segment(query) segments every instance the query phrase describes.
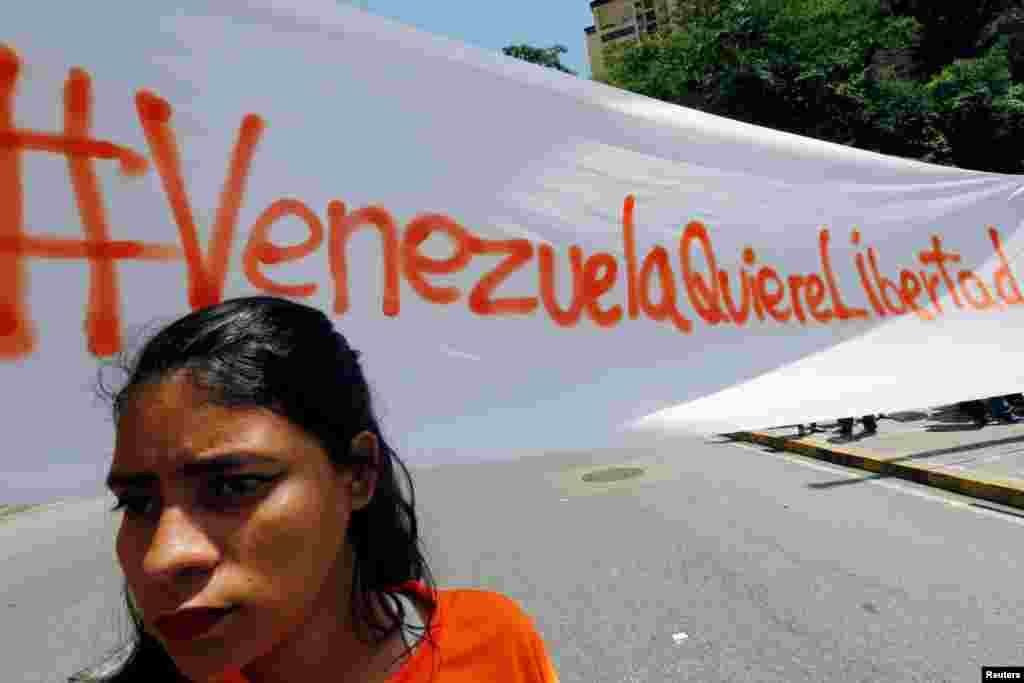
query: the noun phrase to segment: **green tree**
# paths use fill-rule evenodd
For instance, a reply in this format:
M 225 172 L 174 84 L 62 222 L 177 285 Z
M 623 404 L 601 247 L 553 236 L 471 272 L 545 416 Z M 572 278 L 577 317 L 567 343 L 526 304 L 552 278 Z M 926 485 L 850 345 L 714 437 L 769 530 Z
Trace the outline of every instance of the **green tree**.
M 921 26 L 919 72 L 924 77 L 930 77 L 955 60 L 974 57 L 978 35 L 984 26 L 1005 10 L 1019 4 L 1019 0 L 954 0 L 947 2 L 936 0 L 881 0 L 881 6 L 890 14 L 913 17 Z
M 913 33 L 912 19 L 886 17 L 872 0 L 736 0 L 707 4 L 705 9 L 691 14 L 684 30 L 640 40 L 609 54 L 609 80 L 620 87 L 670 101 L 686 102 L 716 114 L 806 135 L 847 142 L 854 136 L 857 103 L 838 86 L 867 68 L 874 49 L 897 48 L 908 43 Z
M 894 0 L 691 0 L 674 19 L 682 30 L 645 37 L 610 51 L 606 57 L 609 84 L 645 95 L 756 124 L 880 152 L 979 169 L 1018 172 L 1022 135 L 1021 86 L 1013 84 L 1005 38 L 985 54 L 951 58 L 937 71 L 929 71 L 930 60 L 920 55 L 921 46 L 941 33 L 955 14 L 973 34 L 958 37 L 957 55 L 979 42 L 980 28 L 990 22 L 1004 0 L 993 0 L 959 14 L 925 2 L 908 9 Z M 880 55 L 912 55 L 914 68 L 900 74 L 880 68 Z
M 506 46 L 502 51 L 506 55 L 573 75 L 578 74 L 561 63 L 560 55 L 569 51 L 564 45 L 556 45 L 546 48 L 539 48 L 525 44 Z
M 938 116 L 937 125 L 949 141 L 954 163 L 960 166 L 1009 173 L 1024 173 L 1024 84 L 1011 82 L 1009 60 L 1004 44 L 1000 43 L 978 58 L 959 59 L 944 68 L 926 87 Z

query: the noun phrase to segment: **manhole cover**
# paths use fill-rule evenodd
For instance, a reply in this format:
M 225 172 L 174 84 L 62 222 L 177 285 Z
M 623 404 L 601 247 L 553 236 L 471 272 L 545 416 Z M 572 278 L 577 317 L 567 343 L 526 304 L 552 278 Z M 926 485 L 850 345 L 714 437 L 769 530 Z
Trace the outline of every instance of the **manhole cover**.
M 618 481 L 639 476 L 645 472 L 644 468 L 630 467 L 615 467 L 588 473 L 582 476 L 582 480 L 589 483 L 605 483 Z

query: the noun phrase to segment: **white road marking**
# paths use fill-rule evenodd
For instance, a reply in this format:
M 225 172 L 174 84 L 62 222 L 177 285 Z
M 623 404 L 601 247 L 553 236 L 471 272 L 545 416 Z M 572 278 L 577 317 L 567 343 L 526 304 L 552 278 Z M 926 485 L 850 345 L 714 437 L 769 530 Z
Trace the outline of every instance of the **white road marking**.
M 672 635 L 673 639 L 676 644 L 679 644 L 686 640 L 689 636 L 684 632 L 680 632 Z
M 968 510 L 979 515 L 998 519 L 1024 527 L 1024 519 L 985 508 L 980 508 L 963 501 L 953 500 L 941 496 L 920 491 L 908 486 L 906 482 L 885 480 L 873 478 L 874 475 L 860 475 L 828 465 L 814 462 L 809 462 L 804 459 L 781 453 L 771 454 L 795 464 L 855 480 L 884 487 L 910 495 L 940 503 L 955 508 Z M 731 443 L 732 446 L 752 450 L 761 453 L 766 453 L 763 449 L 755 445 L 743 443 Z

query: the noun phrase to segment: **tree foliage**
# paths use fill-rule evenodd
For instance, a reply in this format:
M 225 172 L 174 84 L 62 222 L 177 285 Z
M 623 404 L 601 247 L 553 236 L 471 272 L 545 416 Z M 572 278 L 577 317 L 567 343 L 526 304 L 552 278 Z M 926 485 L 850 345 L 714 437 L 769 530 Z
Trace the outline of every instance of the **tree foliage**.
M 564 45 L 556 45 L 546 48 L 540 48 L 524 44 L 506 46 L 502 51 L 506 55 L 573 75 L 578 74 L 561 63 L 560 56 L 569 51 Z
M 1001 12 L 1021 3 L 1011 0 L 954 0 L 947 2 L 932 0 L 888 0 L 882 4 L 885 10 L 896 15 L 913 17 L 921 27 L 920 47 L 921 71 L 926 74 L 934 74 L 955 60 L 976 57 L 976 40 L 985 25 Z
M 1024 173 L 1022 146 L 1024 131 L 1024 84 L 1015 82 L 1006 36 L 983 46 L 982 29 L 1011 4 L 1010 0 L 950 3 L 903 0 L 691 0 L 673 19 L 679 30 L 648 36 L 609 52 L 607 82 L 638 93 L 747 122 L 884 153 L 983 170 Z M 883 68 L 884 56 L 906 55 L 907 69 Z M 926 53 L 929 45 L 940 45 L 942 49 Z M 952 40 L 953 26 L 960 26 L 960 33 Z

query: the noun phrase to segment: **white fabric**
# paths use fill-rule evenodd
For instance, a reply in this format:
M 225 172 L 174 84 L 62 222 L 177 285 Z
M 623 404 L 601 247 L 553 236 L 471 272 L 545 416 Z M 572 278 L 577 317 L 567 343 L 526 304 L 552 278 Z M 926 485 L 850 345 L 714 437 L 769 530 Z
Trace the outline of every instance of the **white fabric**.
M 116 22 L 94 4 L 37 0 L 4 16 L 5 39 L 22 61 L 13 116 L 17 127 L 59 133 L 64 116 L 60 96 L 71 67 L 80 66 L 93 80 L 92 138 L 123 145 L 151 162 L 147 174 L 126 178 L 113 161 L 95 160 L 111 238 L 184 247 L 134 101 L 139 91 L 150 91 L 170 104 L 184 182 L 201 249 L 207 250 L 242 117 L 256 113 L 264 123 L 239 208 L 223 297 L 263 293 L 243 265 L 244 248 L 261 213 L 280 199 L 300 200 L 322 224 L 326 239 L 304 258 L 258 269 L 276 283 L 316 285 L 313 296 L 297 299 L 324 309 L 363 356 L 387 430 L 406 459 L 420 463 L 528 448 L 572 448 L 606 444 L 629 427 L 663 433 L 679 430 L 714 432 L 914 408 L 1021 390 L 1024 366 L 1020 361 L 1024 306 L 1015 303 L 984 311 L 957 307 L 943 283 L 935 292 L 945 313 L 928 322 L 913 314 L 881 317 L 874 312 L 854 264 L 872 246 L 882 275 L 899 283 L 900 270 L 939 272 L 919 259 L 935 234 L 961 261 L 948 267 L 976 272 L 996 299 L 995 276 L 1007 263 L 1016 278 L 1024 277 L 1020 242 L 1022 178 L 937 167 L 794 136 L 655 101 L 421 32 L 331 1 L 214 3 L 196 1 L 118 4 Z M 87 392 L 97 366 L 82 329 L 92 276 L 85 260 L 30 257 L 22 257 L 25 310 L 39 340 L 31 354 L 0 362 L 0 390 L 10 471 L 26 480 L 46 463 L 107 455 L 112 441 L 109 423 Z M 347 248 L 349 309 L 338 315 L 330 259 L 328 202 L 343 201 L 349 213 L 374 204 L 388 209 L 401 237 L 417 214 L 442 213 L 482 240 L 528 240 L 533 257 L 492 291 L 492 299 L 538 297 L 533 314 L 479 315 L 468 304 L 475 286 L 506 257 L 475 254 L 460 272 L 424 276 L 434 287 L 457 287 L 459 299 L 447 305 L 427 302 L 400 271 L 400 313 L 385 315 L 381 240 L 371 227 L 357 232 Z M 869 318 L 836 322 L 759 320 L 711 325 L 699 316 L 680 263 L 680 239 L 691 220 L 705 224 L 719 269 L 727 272 L 736 296 L 741 268 L 825 277 L 818 235 L 829 228 L 828 255 L 844 304 L 869 311 Z M 181 259 L 169 262 L 115 261 L 125 346 L 139 327 L 188 313 L 188 268 Z M 25 234 L 80 239 L 84 234 L 64 155 L 24 150 L 21 156 Z M 576 326 L 560 327 L 540 300 L 539 247 L 554 247 L 557 301 L 565 309 L 573 294 L 568 247 L 578 244 L 585 260 L 600 251 L 617 269 L 615 284 L 598 301 L 601 311 L 621 305 L 621 321 L 602 329 L 585 309 Z M 626 197 L 635 196 L 636 269 L 657 245 L 666 249 L 679 312 L 693 325 L 688 334 L 641 311 L 632 319 L 623 217 Z M 293 215 L 274 223 L 269 238 L 281 246 L 304 243 L 311 230 Z M 439 231 L 423 244 L 423 253 L 439 260 L 453 255 L 453 241 Z M 694 247 L 692 269 L 708 278 L 707 258 Z M 1008 263 L 995 252 L 987 227 L 997 228 Z M 9 233 L 15 217 L 9 207 L 0 222 Z M 746 246 L 756 253 L 754 267 L 742 261 Z M 659 284 L 653 284 L 651 303 L 663 301 Z M 823 307 L 835 307 L 834 295 L 826 292 Z M 926 293 L 916 303 L 934 309 Z

